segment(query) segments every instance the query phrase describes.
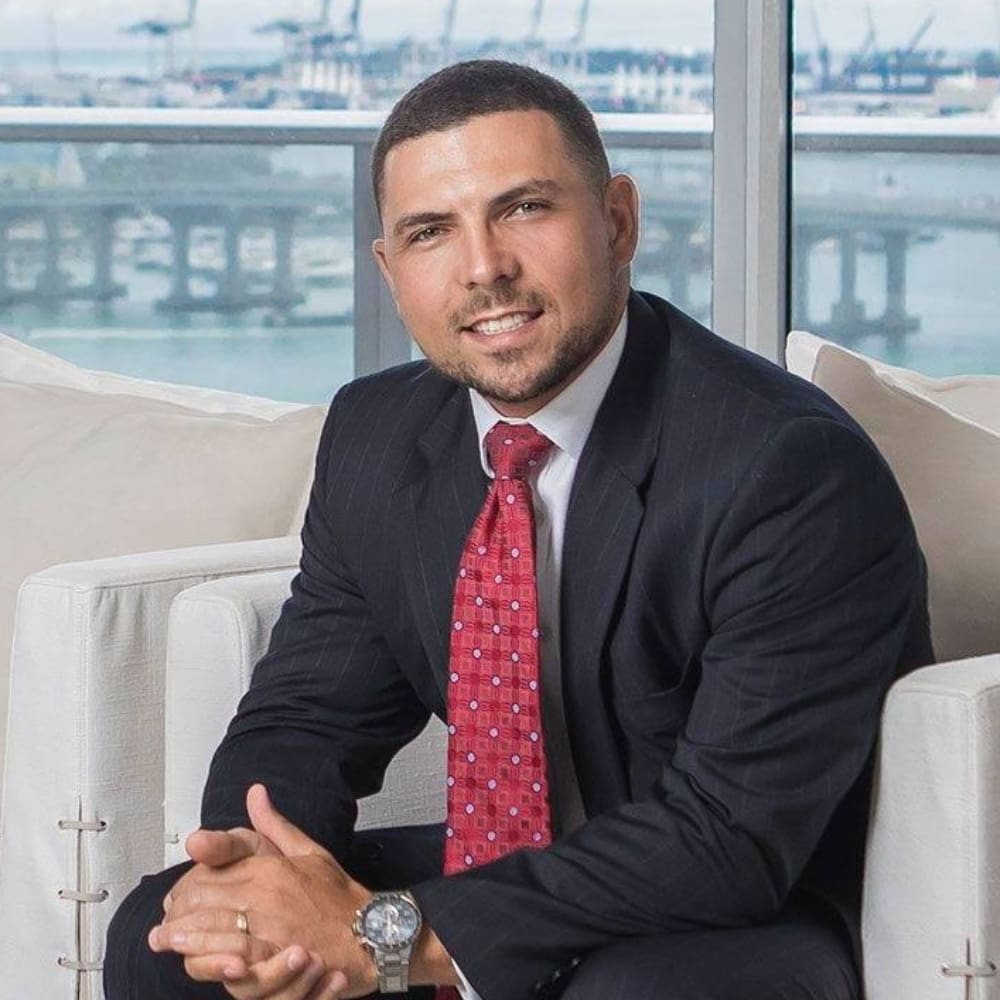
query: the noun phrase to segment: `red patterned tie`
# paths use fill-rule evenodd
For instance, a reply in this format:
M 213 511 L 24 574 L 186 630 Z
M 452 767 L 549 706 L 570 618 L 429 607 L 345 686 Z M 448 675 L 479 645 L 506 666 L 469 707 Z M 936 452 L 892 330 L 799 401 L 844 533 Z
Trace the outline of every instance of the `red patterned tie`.
M 494 860 L 519 847 L 545 847 L 552 841 L 541 714 L 538 619 L 533 514 L 527 475 L 542 459 L 552 443 L 530 425 L 510 425 L 500 422 L 486 434 L 486 451 L 496 476 L 464 546 L 455 588 L 450 653 L 447 819 L 444 872 L 450 875 Z M 437 1000 L 458 996 L 454 990 L 439 989 Z

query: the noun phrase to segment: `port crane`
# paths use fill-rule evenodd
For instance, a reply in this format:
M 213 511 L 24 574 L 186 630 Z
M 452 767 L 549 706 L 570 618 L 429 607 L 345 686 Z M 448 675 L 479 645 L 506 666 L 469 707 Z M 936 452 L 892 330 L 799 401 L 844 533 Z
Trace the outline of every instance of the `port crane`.
M 279 18 L 254 27 L 254 32 L 258 34 L 267 34 L 280 33 L 282 37 L 282 43 L 284 58 L 286 65 L 292 59 L 296 42 L 305 35 L 326 29 L 329 25 L 329 19 L 331 0 L 321 0 L 321 5 L 318 17 L 311 19 Z
M 542 43 L 541 32 L 541 26 L 545 0 L 535 0 L 533 6 L 531 15 L 530 28 L 526 40 L 528 45 L 532 47 L 540 47 Z
M 820 73 L 819 86 L 820 91 L 827 91 L 831 89 L 832 78 L 831 69 L 831 51 L 823 33 L 820 21 L 817 0 L 811 0 L 810 11 Z
M 936 12 L 932 12 L 927 15 L 906 47 L 895 51 L 893 55 L 895 82 L 897 91 L 901 91 L 903 87 L 903 78 L 908 66 L 912 61 L 919 45 L 936 20 Z M 883 89 L 888 89 L 888 74 L 883 71 Z M 914 69 L 918 72 L 926 69 L 926 64 L 919 63 Z
M 892 49 L 875 48 L 877 39 L 869 5 L 869 31 L 860 50 L 852 56 L 837 83 L 842 89 L 868 93 L 928 93 L 933 90 L 935 79 L 947 75 L 954 75 L 955 67 L 943 66 L 940 61 L 941 55 L 917 50 L 938 17 L 933 10 L 925 16 L 906 45 Z M 860 79 L 862 75 L 879 77 L 878 84 L 861 86 Z M 923 78 L 917 83 L 906 83 L 905 78 L 909 75 Z
M 339 30 L 325 30 L 313 35 L 312 40 L 313 45 L 318 47 L 329 46 L 345 47 L 352 46 L 359 48 L 361 43 L 360 28 L 360 16 L 362 4 L 362 0 L 353 0 L 351 9 Z
M 450 63 L 452 59 L 453 49 L 453 38 L 458 6 L 458 0 L 448 0 L 442 32 L 439 38 L 439 48 L 445 64 Z
M 344 98 L 359 94 L 362 87 L 361 67 L 360 63 L 361 49 L 360 19 L 362 0 L 354 0 L 349 12 L 339 27 L 333 28 L 328 26 L 317 32 L 312 32 L 299 43 L 303 67 L 304 89 L 322 94 L 337 94 Z
M 309 20 L 290 18 L 281 18 L 265 23 L 254 28 L 254 32 L 261 34 L 279 32 L 286 36 L 295 36 L 311 31 L 320 31 L 329 26 L 329 14 L 332 0 L 322 0 L 320 12 L 317 18 Z
M 874 21 L 871 4 L 867 3 L 865 8 L 868 29 L 860 48 L 849 58 L 838 82 L 841 89 L 854 90 L 858 89 L 858 78 L 870 54 L 877 44 L 877 32 Z
M 123 31 L 130 34 L 145 34 L 149 36 L 149 75 L 151 79 L 155 77 L 155 47 L 157 40 L 164 40 L 166 73 L 172 76 L 175 70 L 174 61 L 174 37 L 177 33 L 185 31 L 194 32 L 197 4 L 197 0 L 188 0 L 188 8 L 186 18 L 180 21 L 170 21 L 163 19 L 148 19 L 126 26 Z
M 585 46 L 585 38 L 591 4 L 591 0 L 581 0 L 577 13 L 575 29 L 568 42 L 566 57 L 566 64 L 574 73 L 581 77 L 586 77 L 588 69 L 587 52 Z
M 582 0 L 578 13 L 577 20 L 577 25 L 570 43 L 573 49 L 577 51 L 582 51 L 584 47 L 585 37 L 591 3 L 591 0 Z

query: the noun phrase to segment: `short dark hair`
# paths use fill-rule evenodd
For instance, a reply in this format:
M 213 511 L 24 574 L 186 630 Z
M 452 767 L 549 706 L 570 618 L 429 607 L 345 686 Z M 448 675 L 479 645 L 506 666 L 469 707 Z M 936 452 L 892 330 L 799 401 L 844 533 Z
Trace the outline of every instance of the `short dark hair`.
M 438 71 L 415 86 L 399 100 L 387 118 L 374 147 L 371 171 L 376 206 L 381 214 L 385 160 L 390 150 L 401 143 L 437 131 L 446 131 L 479 116 L 508 111 L 539 110 L 548 113 L 555 119 L 572 153 L 576 154 L 596 192 L 602 191 L 611 175 L 605 150 L 591 112 L 575 93 L 556 79 L 530 67 L 500 60 L 472 60 L 455 64 Z

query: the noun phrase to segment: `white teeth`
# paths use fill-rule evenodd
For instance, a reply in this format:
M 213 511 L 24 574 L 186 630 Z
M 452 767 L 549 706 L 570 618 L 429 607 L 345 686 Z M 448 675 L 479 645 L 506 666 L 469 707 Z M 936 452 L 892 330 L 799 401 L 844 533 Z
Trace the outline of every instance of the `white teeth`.
M 485 320 L 475 324 L 472 328 L 475 332 L 487 335 L 510 331 L 518 328 L 531 320 L 532 316 L 526 312 L 506 315 L 497 319 Z

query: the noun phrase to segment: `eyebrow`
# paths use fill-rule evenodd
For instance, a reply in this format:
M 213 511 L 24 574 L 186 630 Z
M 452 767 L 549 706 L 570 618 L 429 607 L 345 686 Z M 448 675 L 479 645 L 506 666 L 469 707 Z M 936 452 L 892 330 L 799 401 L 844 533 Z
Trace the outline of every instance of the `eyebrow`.
M 548 179 L 534 178 L 504 191 L 490 199 L 488 206 L 491 212 L 506 204 L 519 199 L 541 194 L 546 197 L 554 197 L 563 190 L 558 182 Z M 393 234 L 397 237 L 414 228 L 441 224 L 454 219 L 454 213 L 427 211 L 402 215 L 393 227 Z
M 447 221 L 452 217 L 452 213 L 423 212 L 419 213 L 412 213 L 401 216 L 392 229 L 395 236 L 400 236 L 405 232 L 414 228 L 438 224 Z
M 504 204 L 530 196 L 540 194 L 547 197 L 554 197 L 562 191 L 562 186 L 554 180 L 538 178 L 534 178 L 501 193 L 490 200 L 490 208 L 497 208 Z

